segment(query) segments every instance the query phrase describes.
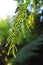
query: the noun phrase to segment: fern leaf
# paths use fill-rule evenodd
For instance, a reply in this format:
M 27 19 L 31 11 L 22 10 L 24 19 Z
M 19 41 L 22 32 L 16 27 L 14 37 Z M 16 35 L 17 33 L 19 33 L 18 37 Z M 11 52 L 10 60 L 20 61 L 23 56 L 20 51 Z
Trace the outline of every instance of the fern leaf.
M 13 61 L 15 64 L 15 62 L 14 60 L 16 60 L 16 62 L 17 62 L 21 63 L 26 60 L 26 59 L 31 57 L 33 55 L 38 55 L 32 51 L 38 49 L 38 46 L 42 44 L 43 44 L 41 41 L 43 41 L 43 34 L 41 35 L 36 39 L 27 45 L 22 48 L 17 55 L 16 59 L 15 58 Z

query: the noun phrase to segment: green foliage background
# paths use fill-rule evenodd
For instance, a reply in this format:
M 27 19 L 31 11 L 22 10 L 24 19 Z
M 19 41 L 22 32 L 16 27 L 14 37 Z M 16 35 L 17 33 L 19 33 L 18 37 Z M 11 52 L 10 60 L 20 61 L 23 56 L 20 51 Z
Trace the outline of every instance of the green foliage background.
M 11 22 L 13 22 L 13 24 L 10 29 L 9 31 L 11 32 L 8 34 L 6 41 L 8 42 L 5 44 L 6 50 L 8 48 L 9 49 L 7 54 L 9 57 L 9 54 L 12 54 L 14 56 L 12 58 L 14 59 L 11 59 L 11 64 L 14 65 L 28 65 L 27 61 L 25 64 L 25 59 L 26 61 L 29 57 L 30 60 L 31 56 L 36 55 L 38 54 L 33 52 L 34 50 L 38 50 L 38 46 L 43 44 L 42 42 L 43 40 L 43 19 L 42 17 L 42 22 L 40 19 L 41 15 L 43 17 L 43 9 L 42 9 L 40 14 L 38 10 L 39 9 L 43 6 L 43 0 L 25 0 L 27 1 L 23 0 L 17 0 L 17 6 L 18 6 L 15 12 L 17 14 L 12 18 L 15 19 Z M 1 33 L 5 38 L 4 34 L 5 36 L 6 32 L 8 32 L 9 27 L 8 22 L 6 26 L 5 24 L 7 23 L 3 23 L 2 29 L 0 25 L 0 29 L 1 28 L 0 30 L 5 29 L 4 30 L 6 31 L 3 33 Z M 3 38 L 1 35 L 2 38 L 0 38 L 2 42 Z M 7 29 L 4 28 L 8 27 L 7 28 Z M 29 8 L 30 6 L 30 10 Z M 32 10 L 33 8 L 33 12 Z

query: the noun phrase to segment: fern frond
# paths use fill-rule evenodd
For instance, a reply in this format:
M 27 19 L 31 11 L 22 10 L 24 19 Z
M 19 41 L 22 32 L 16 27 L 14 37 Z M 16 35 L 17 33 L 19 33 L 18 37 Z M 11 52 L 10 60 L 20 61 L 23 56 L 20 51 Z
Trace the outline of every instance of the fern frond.
M 39 37 L 27 45 L 22 48 L 18 53 L 16 58 L 17 59 L 15 59 L 13 60 L 14 64 L 15 62 L 15 60 L 17 61 L 16 62 L 22 63 L 24 61 L 28 58 L 29 58 L 33 55 L 38 55 L 32 51 L 37 50 L 39 45 L 43 44 L 41 41 L 43 41 L 43 34 L 39 36 L 37 36 Z

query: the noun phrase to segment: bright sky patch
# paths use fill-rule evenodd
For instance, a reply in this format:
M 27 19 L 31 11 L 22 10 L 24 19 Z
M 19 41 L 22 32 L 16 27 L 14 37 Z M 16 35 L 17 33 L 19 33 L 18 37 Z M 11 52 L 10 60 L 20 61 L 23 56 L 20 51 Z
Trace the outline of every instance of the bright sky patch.
M 0 0 L 0 17 L 6 18 L 7 15 L 14 15 L 16 13 L 14 13 L 16 9 L 17 5 L 17 2 L 12 0 Z

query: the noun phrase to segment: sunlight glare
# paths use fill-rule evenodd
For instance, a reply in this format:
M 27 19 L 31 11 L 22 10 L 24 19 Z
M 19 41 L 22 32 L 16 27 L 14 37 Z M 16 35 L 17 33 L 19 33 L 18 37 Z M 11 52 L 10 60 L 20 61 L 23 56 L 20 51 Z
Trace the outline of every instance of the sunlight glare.
M 12 0 L 0 0 L 0 17 L 5 18 L 7 17 L 5 16 L 11 15 L 9 16 L 16 14 L 14 13 L 15 11 L 17 6 L 17 2 Z

